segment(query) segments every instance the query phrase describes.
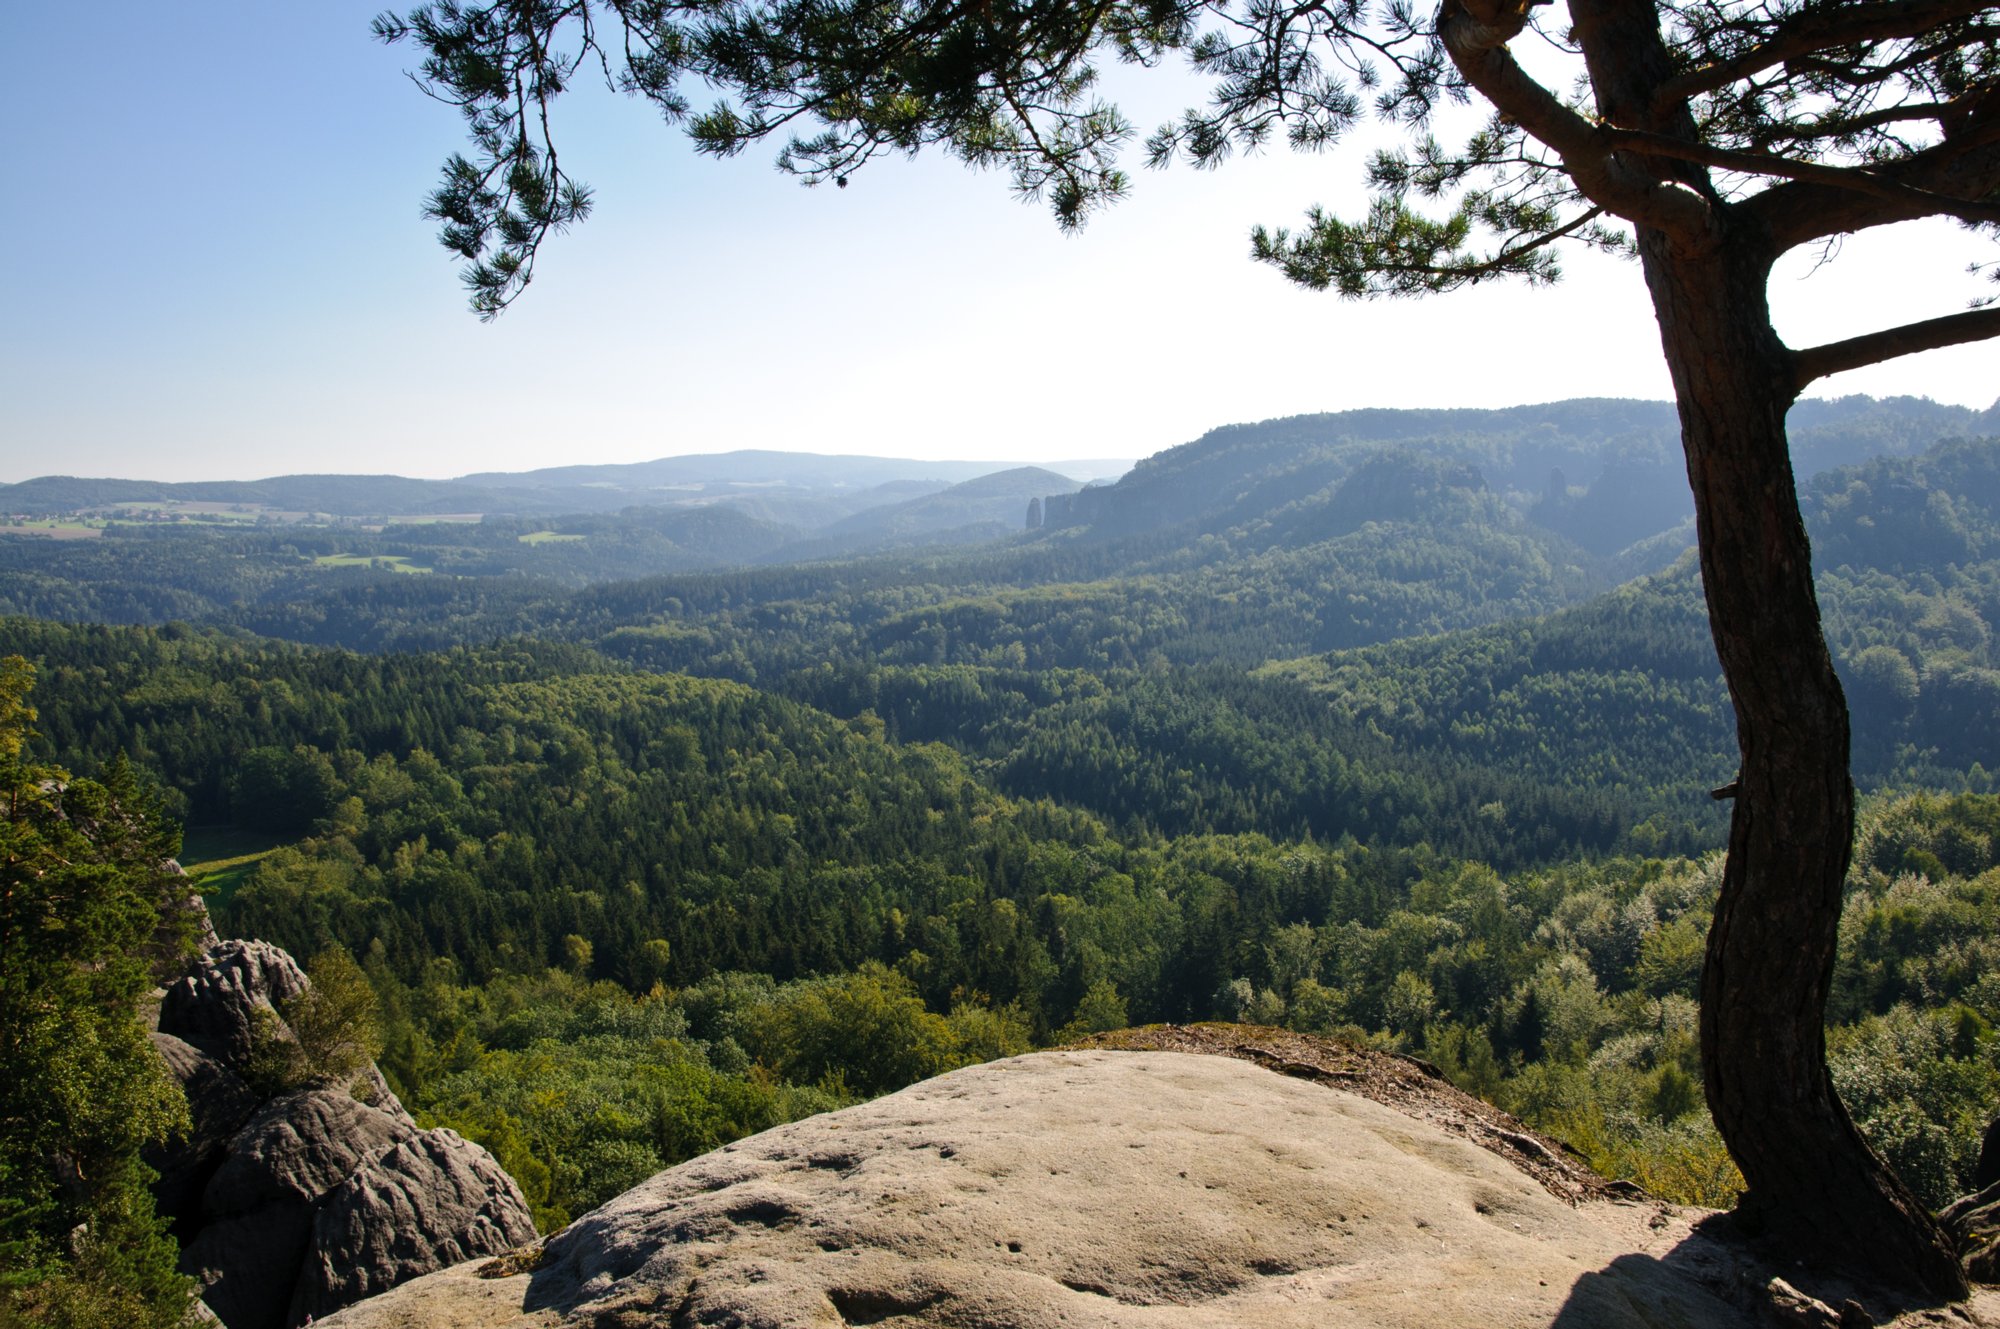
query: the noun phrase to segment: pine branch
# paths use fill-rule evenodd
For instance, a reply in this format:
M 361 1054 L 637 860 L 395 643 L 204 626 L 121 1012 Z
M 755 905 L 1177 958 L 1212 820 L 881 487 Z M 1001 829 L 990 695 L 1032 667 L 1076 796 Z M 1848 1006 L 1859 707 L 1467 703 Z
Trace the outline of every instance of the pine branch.
M 1504 41 L 1525 26 L 1525 4 L 1512 11 L 1519 21 L 1510 20 L 1508 6 L 1487 0 L 1446 0 L 1439 18 L 1439 34 L 1464 78 L 1505 116 L 1560 155 L 1565 169 L 1585 196 L 1610 213 L 1636 223 L 1668 231 L 1692 233 L 1706 226 L 1709 204 L 1692 190 L 1645 175 L 1620 162 L 1593 124 L 1528 75 L 1505 48 Z
M 1923 215 L 1948 215 L 1969 223 L 2000 223 L 2000 206 L 1950 196 L 1898 182 L 1866 170 L 1799 161 L 1770 154 L 1717 148 L 1660 135 L 1606 126 L 1598 132 L 1611 145 L 1657 157 L 1671 158 L 1743 173 L 1819 183 L 1921 208 Z
M 1990 7 L 1992 0 L 1876 0 L 1870 3 L 1804 10 L 1777 26 L 1767 40 L 1735 57 L 1697 68 L 1663 83 L 1654 95 L 1655 112 L 1665 111 L 1761 71 L 1824 50 L 1867 42 L 1899 40 L 1922 36 L 1946 24 L 1973 16 Z
M 2000 108 L 1987 106 L 1976 123 L 1925 150 L 1873 169 L 1874 178 L 1920 192 L 1895 196 L 1846 188 L 1826 181 L 1795 179 L 1769 189 L 1742 205 L 1759 215 L 1780 251 L 1832 236 L 1937 214 L 1929 195 L 1958 201 L 1985 200 L 2000 189 Z
M 1800 390 L 1819 378 L 1914 353 L 1978 341 L 2000 336 L 2000 307 L 1963 312 L 1891 328 L 1795 352 L 1795 390 Z

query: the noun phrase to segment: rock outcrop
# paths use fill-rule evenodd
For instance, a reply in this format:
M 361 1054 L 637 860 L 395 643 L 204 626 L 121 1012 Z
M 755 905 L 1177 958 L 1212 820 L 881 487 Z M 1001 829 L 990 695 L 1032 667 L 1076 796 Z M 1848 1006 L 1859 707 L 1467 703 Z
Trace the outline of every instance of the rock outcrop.
M 220 1061 L 174 1035 L 154 1031 L 151 1036 L 154 1046 L 187 1098 L 192 1126 L 187 1136 L 147 1150 L 144 1159 L 160 1176 L 154 1187 L 157 1210 L 180 1228 L 199 1211 L 202 1190 L 221 1162 L 233 1137 L 259 1106 L 258 1097 L 236 1073 Z
M 1777 1275 L 1697 1225 L 1705 1215 L 1570 1182 L 1559 1149 L 1513 1125 L 1521 1146 L 1352 1094 L 1328 1081 L 1225 1057 L 1154 1052 L 1073 1051 L 1036 1054 L 956 1072 L 855 1108 L 780 1127 L 661 1173 L 534 1248 L 428 1275 L 319 1322 L 326 1329 L 528 1329 L 711 1325 L 765 1329 L 854 1325 L 1139 1329 L 1253 1326 L 1373 1329 L 1687 1327 L 1751 1329 L 1778 1313 Z M 1782 1286 L 1790 1323 L 1849 1324 L 1888 1308 L 1841 1307 L 1851 1289 Z M 1537 1150 L 1548 1155 L 1540 1177 L 1523 1166 Z
M 291 1306 L 293 1324 L 320 1316 L 443 1267 L 509 1250 L 535 1238 L 513 1182 L 486 1150 L 445 1129 L 417 1133 L 358 1170 L 327 1195 L 314 1217 L 312 1239 Z
M 160 1005 L 159 1031 L 176 1036 L 227 1065 L 240 1069 L 249 1062 L 259 1018 L 276 1019 L 276 1004 L 296 998 L 308 986 L 304 972 L 286 951 L 267 942 L 232 940 L 206 946 L 185 976 L 168 987 Z
M 188 1136 L 152 1154 L 159 1210 L 171 1220 L 182 1247 L 182 1269 L 201 1283 L 203 1303 L 230 1329 L 287 1329 L 413 1277 L 533 1240 L 536 1228 L 518 1188 L 486 1150 L 447 1130 L 420 1131 L 373 1064 L 348 1084 L 315 1083 L 264 1100 L 245 1079 L 258 1039 L 289 1037 L 280 1008 L 308 988 L 308 978 L 285 950 L 261 941 L 212 943 L 161 998 L 155 1046 L 188 1097 L 193 1127 Z
M 1953 1237 L 1966 1264 L 1968 1275 L 1976 1281 L 1987 1282 L 2000 1281 L 2000 1182 L 1996 1182 L 1981 1190 L 1961 1198 L 1945 1209 L 1939 1216 L 1947 1232 Z

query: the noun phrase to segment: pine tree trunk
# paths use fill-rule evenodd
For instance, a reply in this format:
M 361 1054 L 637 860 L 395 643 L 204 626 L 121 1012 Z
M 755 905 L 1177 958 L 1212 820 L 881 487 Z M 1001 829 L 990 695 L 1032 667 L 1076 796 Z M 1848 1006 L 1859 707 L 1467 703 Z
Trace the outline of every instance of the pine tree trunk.
M 1719 1131 L 1749 1183 L 1739 1214 L 1799 1257 L 1940 1298 L 1961 1299 L 1969 1290 L 1957 1258 L 1924 1207 L 1862 1139 L 1833 1090 L 1825 1060 L 1824 1019 L 1853 830 L 1848 711 L 1823 635 L 1787 443 L 1784 418 L 1796 394 L 1789 354 L 1771 328 L 1765 293 L 1771 258 L 1759 235 L 1719 234 L 1698 246 L 1674 246 L 1657 233 L 1643 232 L 1639 243 L 1676 391 L 1697 516 L 1701 565 L 1713 636 L 1734 704 L 1742 759 L 1723 884 L 1708 942 L 1701 986 L 1701 1050 L 1706 1096 Z

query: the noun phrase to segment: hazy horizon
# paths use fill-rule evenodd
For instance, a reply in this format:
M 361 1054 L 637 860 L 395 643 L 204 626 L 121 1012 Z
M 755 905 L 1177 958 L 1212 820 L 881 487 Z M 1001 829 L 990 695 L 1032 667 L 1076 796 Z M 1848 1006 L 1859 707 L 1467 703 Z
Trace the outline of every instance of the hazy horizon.
M 35 480 L 57 478 L 96 480 L 124 480 L 168 484 L 247 483 L 299 476 L 384 477 L 443 482 L 467 481 L 481 475 L 519 475 L 570 469 L 645 465 L 686 459 L 760 453 L 852 458 L 857 461 L 928 463 L 955 466 L 990 466 L 993 470 L 984 474 L 1011 469 L 1038 468 L 1060 471 L 1060 467 L 1124 465 L 1128 469 L 1142 457 L 1066 457 L 1051 459 L 1008 459 L 903 457 L 892 454 L 860 454 L 800 447 L 795 449 L 735 449 L 724 452 L 678 453 L 629 461 L 573 460 L 503 471 L 491 469 L 440 474 L 421 474 L 411 471 L 272 471 L 253 474 L 205 475 L 171 478 L 155 475 L 66 471 L 37 471 L 14 477 L 0 477 L 0 488 Z
M 495 325 L 477 323 L 419 205 L 464 126 L 404 79 L 416 55 L 369 37 L 376 0 L 290 7 L 198 0 L 171 9 L 113 0 L 75 11 L 16 6 L 0 12 L 0 43 L 37 54 L 0 87 L 0 104 L 25 131 L 0 144 L 0 166 L 34 205 L 0 217 L 0 479 L 62 474 L 177 480 L 331 473 L 446 477 L 576 460 L 614 464 L 747 448 L 949 460 L 1148 456 L 1225 424 L 1364 407 L 1508 407 L 1588 395 L 1666 400 L 1671 392 L 1637 266 L 1588 253 L 1566 257 L 1568 280 L 1548 291 L 1495 282 L 1432 300 L 1355 303 L 1298 289 L 1246 257 L 1252 224 L 1295 225 L 1310 204 L 1354 212 L 1369 135 L 1320 158 L 1273 150 L 1208 171 L 1139 171 L 1133 194 L 1074 237 L 1010 197 L 1006 181 L 937 156 L 873 164 L 843 190 L 804 191 L 761 154 L 702 161 L 643 104 L 598 89 L 568 98 L 558 129 L 576 173 L 598 191 L 596 216 L 547 248 L 534 287 Z M 1811 342 L 1951 312 L 1991 287 L 1964 270 L 1993 246 L 1947 222 L 1871 231 L 1782 265 L 1770 287 L 1779 332 Z M 1981 409 L 1991 404 L 2000 351 L 1987 342 L 1906 358 L 1818 383 L 1814 395 L 1915 395 Z M 1105 86 L 1144 130 L 1202 93 L 1178 72 L 1113 70 Z
M 1070 455 L 1053 458 L 973 458 L 912 456 L 888 452 L 865 453 L 803 445 L 789 448 L 746 448 L 668 453 L 653 457 L 612 460 L 578 458 L 505 469 L 491 467 L 453 472 L 423 472 L 415 470 L 292 470 L 223 475 L 217 474 L 170 476 L 115 472 L 88 473 L 68 470 L 29 471 L 18 475 L 0 474 L 0 487 L 46 478 L 111 479 L 173 484 L 192 483 L 246 483 L 297 476 L 389 477 L 442 482 L 469 480 L 482 475 L 522 475 L 545 471 L 640 466 L 679 460 L 749 454 L 843 457 L 864 461 L 991 467 L 982 474 L 1017 468 L 1101 467 L 1120 463 L 1127 469 L 1155 453 L 1194 441 L 1214 429 L 1293 417 L 1275 417 L 1217 422 L 1146 454 L 1086 456 Z M 1293 414 L 1305 416 L 1372 410 L 1502 410 L 1537 407 L 1600 395 L 1488 406 L 1364 405 Z M 2000 389 L 1990 402 L 1923 399 L 1976 412 L 2000 408 Z M 1923 394 L 1844 394 L 1826 394 L 1826 398 L 1872 396 L 1878 400 Z M 1672 406 L 1670 398 L 1624 398 Z

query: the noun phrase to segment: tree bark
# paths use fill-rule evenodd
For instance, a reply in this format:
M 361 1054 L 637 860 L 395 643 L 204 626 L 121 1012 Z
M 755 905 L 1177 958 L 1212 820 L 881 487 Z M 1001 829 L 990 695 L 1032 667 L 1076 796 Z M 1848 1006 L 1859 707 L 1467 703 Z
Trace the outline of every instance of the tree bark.
M 1701 985 L 1701 1052 L 1706 1096 L 1718 1129 L 1749 1184 L 1738 1210 L 1749 1225 L 1813 1264 L 1869 1274 L 1892 1286 L 1936 1298 L 1961 1299 L 1969 1290 L 1956 1255 L 1924 1207 L 1860 1136 L 1833 1089 L 1825 1061 L 1824 1018 L 1854 824 L 1847 708 L 1823 635 L 1787 443 L 1785 417 L 1796 393 L 1794 360 L 1771 326 L 1765 291 L 1774 249 L 1737 210 L 1722 205 L 1712 234 L 1678 242 L 1642 229 L 1639 247 L 1676 390 L 1712 633 L 1735 707 L 1741 760 L 1724 879 L 1709 937 Z

